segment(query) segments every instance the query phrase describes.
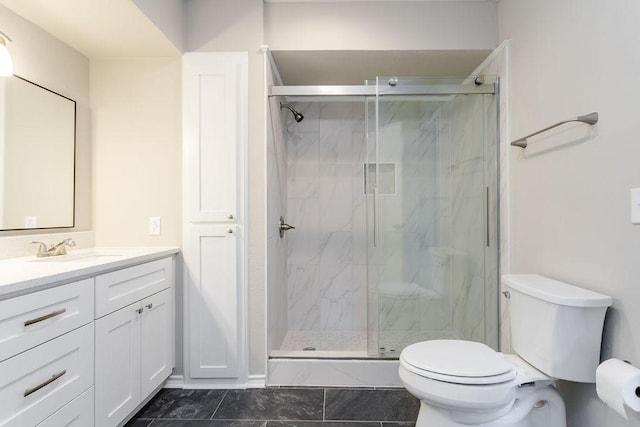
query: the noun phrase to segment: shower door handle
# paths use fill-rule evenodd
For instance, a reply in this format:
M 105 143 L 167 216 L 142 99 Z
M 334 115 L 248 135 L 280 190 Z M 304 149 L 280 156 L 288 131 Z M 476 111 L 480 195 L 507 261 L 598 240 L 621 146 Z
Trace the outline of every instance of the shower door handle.
M 374 189 L 373 196 L 374 194 L 373 201 L 373 247 L 376 248 L 377 246 L 377 236 L 378 228 L 377 207 L 377 185 Z

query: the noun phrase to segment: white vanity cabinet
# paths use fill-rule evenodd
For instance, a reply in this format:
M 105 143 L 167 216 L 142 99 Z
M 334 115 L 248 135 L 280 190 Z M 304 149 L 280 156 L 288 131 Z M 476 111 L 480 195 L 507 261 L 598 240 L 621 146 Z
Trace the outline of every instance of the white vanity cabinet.
M 105 314 L 95 320 L 96 343 L 95 370 L 95 427 L 115 426 L 127 418 L 152 392 L 156 390 L 171 373 L 173 366 L 173 279 L 172 258 L 165 258 L 96 277 L 96 315 Z
M 174 366 L 174 265 L 177 248 L 122 248 L 119 255 L 99 256 L 99 252 L 78 252 L 67 258 L 0 260 L 0 345 L 0 427 L 114 426 L 123 424 L 168 378 Z

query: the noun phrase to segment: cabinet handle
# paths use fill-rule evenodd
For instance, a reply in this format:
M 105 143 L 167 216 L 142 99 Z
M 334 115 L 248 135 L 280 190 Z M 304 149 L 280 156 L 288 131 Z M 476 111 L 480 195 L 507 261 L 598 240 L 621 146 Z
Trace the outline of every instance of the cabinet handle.
M 233 229 L 229 228 L 227 232 L 227 233 L 232 234 L 233 233 Z
M 146 305 L 147 310 L 148 309 L 152 309 L 153 305 L 153 303 L 150 303 Z
M 229 214 L 228 217 L 229 220 L 233 220 L 234 218 L 235 217 L 231 214 Z
M 144 310 L 142 307 L 140 308 L 139 308 L 135 310 L 138 314 L 142 314 Z
M 62 308 L 64 309 L 57 310 L 45 315 L 41 316 L 37 318 L 31 319 L 24 322 L 24 326 L 28 326 L 37 323 L 54 317 L 62 314 L 66 312 L 66 308 Z
M 64 370 L 54 375 L 53 374 L 51 378 L 32 388 L 26 389 L 24 393 L 24 397 L 26 397 L 35 392 L 50 384 L 59 378 L 66 374 L 67 370 Z

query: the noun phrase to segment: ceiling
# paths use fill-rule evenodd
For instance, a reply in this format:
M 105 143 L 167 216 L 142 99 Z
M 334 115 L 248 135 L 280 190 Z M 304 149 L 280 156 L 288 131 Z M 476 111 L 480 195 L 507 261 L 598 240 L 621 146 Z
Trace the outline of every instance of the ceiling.
M 122 57 L 147 57 L 172 56 L 180 54 L 177 49 L 131 0 L 0 0 L 1 4 L 69 45 L 89 58 Z
M 89 58 L 134 57 L 152 57 L 181 55 L 179 51 L 139 8 L 134 2 L 139 0 L 0 0 L 1 4 L 69 45 Z M 290 85 L 337 84 L 362 84 L 364 80 L 382 76 L 468 76 L 490 52 L 485 50 L 444 51 L 274 51 L 273 55 L 285 83 Z M 374 0 L 296 0 L 312 2 L 333 1 L 378 1 Z M 145 5 L 153 5 L 153 0 L 144 0 Z M 264 0 L 274 2 L 284 2 L 292 0 Z M 182 4 L 185 0 L 173 0 Z M 434 1 L 430 0 L 412 0 L 417 1 Z

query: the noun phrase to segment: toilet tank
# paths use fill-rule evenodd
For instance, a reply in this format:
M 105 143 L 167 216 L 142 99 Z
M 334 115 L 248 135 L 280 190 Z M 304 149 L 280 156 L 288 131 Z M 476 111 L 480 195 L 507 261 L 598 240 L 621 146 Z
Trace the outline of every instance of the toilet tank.
M 503 285 L 510 295 L 511 337 L 513 350 L 522 358 L 539 370 L 552 377 L 576 382 L 595 383 L 595 372 L 600 360 L 601 341 L 604 319 L 607 307 L 611 305 L 612 299 L 608 296 L 534 274 L 511 274 L 502 276 Z

